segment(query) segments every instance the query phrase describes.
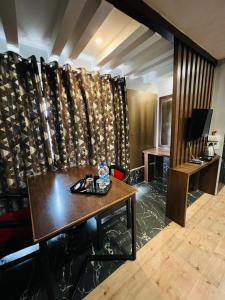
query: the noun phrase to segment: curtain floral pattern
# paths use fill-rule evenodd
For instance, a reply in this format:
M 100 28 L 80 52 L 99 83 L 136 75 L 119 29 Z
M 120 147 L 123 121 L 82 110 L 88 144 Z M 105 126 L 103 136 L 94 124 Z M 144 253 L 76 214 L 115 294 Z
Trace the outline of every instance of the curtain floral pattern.
M 47 126 L 44 114 L 43 100 L 42 96 L 40 78 L 38 72 L 37 63 L 35 57 L 31 57 L 29 60 L 25 60 L 13 53 L 0 54 L 0 147 L 0 159 L 1 171 L 0 176 L 1 192 L 13 191 L 17 191 L 22 188 L 26 187 L 26 180 L 27 176 L 40 174 L 46 172 L 51 164 L 51 160 L 49 148 L 49 139 L 47 131 Z
M 41 58 L 41 78 L 39 75 L 37 62 L 34 56 L 26 60 L 13 53 L 9 53 L 0 55 L 0 94 L 1 98 L 0 105 L 0 193 L 4 191 L 17 191 L 22 188 L 26 187 L 26 180 L 27 176 L 44 173 L 48 170 L 64 169 L 73 166 L 97 165 L 100 160 L 105 160 L 109 164 L 120 164 L 129 169 L 128 111 L 126 95 L 125 78 L 113 78 L 109 75 L 102 76 L 98 73 L 90 73 L 83 69 L 74 70 L 68 65 L 60 67 L 57 62 L 47 63 Z
M 73 69 L 67 64 L 64 69 L 64 83 L 66 90 L 71 121 L 72 129 L 74 136 L 75 155 L 76 166 L 84 166 L 90 164 L 89 155 L 89 141 L 90 137 L 89 136 L 87 116 L 86 108 L 86 104 L 83 97 L 82 92 L 79 86 L 79 79 L 78 81 L 79 73 Z
M 122 164 L 125 168 L 129 169 L 130 163 L 129 140 L 129 133 L 128 110 L 128 105 L 126 93 L 126 83 L 124 78 L 116 78 L 112 80 L 113 98 L 113 103 L 115 119 L 115 128 L 114 130 L 116 135 L 115 140 L 115 155 L 116 159 L 115 160 L 116 164 Z
M 112 100 L 112 94 L 110 82 L 108 78 L 102 80 L 99 73 L 94 73 L 92 74 L 81 68 L 79 75 L 79 83 L 86 103 L 88 123 L 89 127 L 90 143 L 89 149 L 90 153 L 90 162 L 92 165 L 96 165 L 103 160 L 108 162 L 109 164 L 115 161 L 114 148 L 114 142 L 115 140 L 113 124 L 114 118 L 113 113 Z

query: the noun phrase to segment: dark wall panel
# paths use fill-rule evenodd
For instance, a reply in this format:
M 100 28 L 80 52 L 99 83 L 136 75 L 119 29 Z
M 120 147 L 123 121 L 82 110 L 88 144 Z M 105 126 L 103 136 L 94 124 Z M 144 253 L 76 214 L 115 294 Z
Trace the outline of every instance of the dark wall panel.
M 142 151 L 154 146 L 155 128 L 156 106 L 157 98 L 156 94 L 129 89 L 127 91 L 128 105 L 129 119 L 129 123 L 130 131 L 129 129 L 130 149 L 130 165 L 131 169 L 139 167 L 143 165 L 142 156 Z
M 173 96 L 172 136 L 171 139 L 171 167 L 174 167 L 187 161 L 191 158 L 191 152 L 197 158 L 202 152 L 206 142 L 204 138 L 201 138 L 196 141 L 191 142 L 190 148 L 185 141 L 187 120 L 191 115 L 193 108 L 211 108 L 214 71 L 214 66 L 199 54 L 176 39 L 174 45 L 174 73 Z

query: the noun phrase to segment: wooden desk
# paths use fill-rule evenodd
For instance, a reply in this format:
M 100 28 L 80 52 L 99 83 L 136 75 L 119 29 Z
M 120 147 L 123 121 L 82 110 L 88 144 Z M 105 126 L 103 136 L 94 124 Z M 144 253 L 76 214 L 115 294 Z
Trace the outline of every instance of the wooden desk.
M 106 210 L 121 202 L 131 198 L 131 222 L 132 254 L 127 256 L 121 255 L 114 255 L 100 256 L 99 260 L 124 260 L 128 259 L 135 260 L 136 256 L 136 232 L 135 195 L 137 191 L 134 187 L 128 185 L 123 182 L 111 177 L 112 186 L 107 195 L 103 196 L 76 194 L 70 193 L 70 187 L 77 181 L 82 178 L 87 174 L 96 174 L 96 168 L 92 167 L 77 168 L 75 167 L 63 172 L 50 172 L 43 175 L 28 178 L 28 187 L 32 224 L 33 236 L 34 242 L 39 242 L 42 260 L 42 265 L 44 269 L 43 275 L 45 276 L 46 287 L 48 290 L 48 295 L 50 299 L 54 299 L 54 293 L 48 259 L 47 250 L 47 239 L 48 239 L 70 227 L 88 219 L 93 216 Z M 98 255 L 92 258 L 98 260 Z
M 170 149 L 166 148 L 150 148 L 143 151 L 144 155 L 144 179 L 145 181 L 149 181 L 149 156 L 153 158 L 154 159 L 156 157 L 170 157 Z
M 185 163 L 174 168 L 169 168 L 169 175 L 167 195 L 166 211 L 166 215 L 172 220 L 176 222 L 181 226 L 185 226 L 186 219 L 187 197 L 188 193 L 189 183 L 190 176 L 194 174 L 199 173 L 199 177 L 198 188 L 202 191 L 210 194 L 215 195 L 217 178 L 218 169 L 219 163 L 219 156 L 215 156 L 210 162 L 205 162 L 201 165 L 190 163 Z

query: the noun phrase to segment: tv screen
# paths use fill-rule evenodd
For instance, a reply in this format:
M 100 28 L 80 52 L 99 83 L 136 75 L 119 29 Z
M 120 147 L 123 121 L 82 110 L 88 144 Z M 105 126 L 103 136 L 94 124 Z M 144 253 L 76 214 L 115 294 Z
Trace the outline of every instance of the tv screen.
M 212 115 L 213 110 L 211 109 L 193 109 L 191 118 L 188 119 L 187 132 L 187 141 L 190 141 L 195 140 L 209 133 L 210 126 Z

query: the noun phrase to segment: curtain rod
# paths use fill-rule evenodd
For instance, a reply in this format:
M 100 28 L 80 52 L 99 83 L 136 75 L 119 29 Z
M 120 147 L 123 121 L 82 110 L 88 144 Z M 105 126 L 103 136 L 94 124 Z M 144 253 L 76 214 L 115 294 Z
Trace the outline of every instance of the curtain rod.
M 24 60 L 29 62 L 30 64 L 32 61 L 32 59 L 35 59 L 36 62 L 40 64 L 42 63 L 46 63 L 43 57 L 40 57 L 40 61 L 38 60 L 37 59 L 35 55 L 31 55 L 30 57 L 26 58 L 23 57 L 19 54 L 15 52 L 11 51 L 7 51 L 3 53 L 0 53 L 0 55 L 6 56 L 10 55 L 14 55 L 17 56 L 20 61 L 24 61 Z M 107 74 L 99 75 L 104 78 L 105 77 L 109 76 L 114 79 L 121 79 L 125 77 L 123 75 L 122 77 L 119 75 L 113 77 L 111 76 L 113 75 L 105 73 Z M 67 66 L 72 67 L 71 65 L 67 63 L 60 67 L 63 68 L 65 70 Z M 51 64 L 55 63 L 56 64 L 59 66 L 58 62 L 57 61 L 53 61 L 46 64 L 49 64 L 51 68 L 52 66 Z M 80 68 L 75 68 L 79 70 L 85 69 L 86 70 L 85 68 L 79 67 Z M 89 74 L 93 74 L 95 71 L 91 72 L 86 72 Z

